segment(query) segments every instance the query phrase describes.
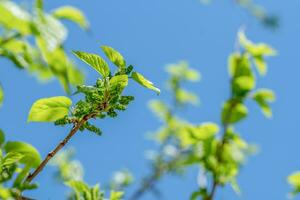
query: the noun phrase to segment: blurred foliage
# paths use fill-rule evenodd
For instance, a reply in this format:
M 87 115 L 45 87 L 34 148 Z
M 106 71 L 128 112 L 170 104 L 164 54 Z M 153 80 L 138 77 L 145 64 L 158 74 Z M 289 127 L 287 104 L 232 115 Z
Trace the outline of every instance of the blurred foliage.
M 295 172 L 290 175 L 289 175 L 287 180 L 290 185 L 291 185 L 293 189 L 291 193 L 290 191 L 290 197 L 292 197 L 292 198 L 296 196 L 296 195 L 300 193 L 300 172 L 296 171 L 298 172 Z
M 168 82 L 174 101 L 174 106 L 170 107 L 167 103 L 162 102 L 158 100 L 151 101 L 150 105 L 152 110 L 156 113 L 159 119 L 163 121 L 163 126 L 154 133 L 153 138 L 158 142 L 159 146 L 158 151 L 151 151 L 150 156 L 152 161 L 150 174 L 142 179 L 140 186 L 131 196 L 130 200 L 140 199 L 145 192 L 151 191 L 160 196 L 160 192 L 156 186 L 157 182 L 167 174 L 176 174 L 180 175 L 192 166 L 198 166 L 200 170 L 198 180 L 199 184 L 199 188 L 194 191 L 191 196 L 191 200 L 200 198 L 204 200 L 212 200 L 217 187 L 230 184 L 236 192 L 240 191 L 236 178 L 242 165 L 245 161 L 248 155 L 254 151 L 254 146 L 247 143 L 235 130 L 234 125 L 247 117 L 248 113 L 247 105 L 245 104 L 247 99 L 253 99 L 258 105 L 267 117 L 271 117 L 272 112 L 269 104 L 275 100 L 275 95 L 270 89 L 256 89 L 256 70 L 259 75 L 265 75 L 267 71 L 267 65 L 265 61 L 265 57 L 277 54 L 270 46 L 262 43 L 254 43 L 247 39 L 243 32 L 239 32 L 239 50 L 231 54 L 229 57 L 228 67 L 231 80 L 231 96 L 223 105 L 220 125 L 212 122 L 207 122 L 196 124 L 189 123 L 176 115 L 178 108 L 187 106 L 188 104 L 193 103 L 197 96 L 192 93 L 188 95 L 193 97 L 182 98 L 177 92 L 183 89 L 181 87 L 183 81 L 197 81 L 200 77 L 196 71 L 188 68 L 188 65 L 184 62 L 174 65 L 169 65 L 167 70 L 171 77 Z
M 30 73 L 36 75 L 37 78 L 44 81 L 56 77 L 63 87 L 66 92 L 70 93 L 70 87 L 83 83 L 84 79 L 83 75 L 70 59 L 64 47 L 64 42 L 67 38 L 68 32 L 66 28 L 61 21 L 65 19 L 74 22 L 84 29 L 88 29 L 88 23 L 81 11 L 76 8 L 69 6 L 64 6 L 49 12 L 43 11 L 43 0 L 36 0 L 34 4 L 30 9 L 26 9 L 22 4 L 7 0 L 0 0 L 0 11 L 1 15 L 0 20 L 0 57 L 7 58 L 18 68 L 27 70 Z
M 278 28 L 280 24 L 279 23 L 279 18 L 278 16 L 273 14 L 269 14 L 264 7 L 256 3 L 252 0 L 233 0 L 236 4 L 248 12 L 249 14 L 253 16 L 258 20 L 266 27 L 271 29 L 274 30 Z M 200 0 L 202 3 L 207 4 L 213 1 L 214 0 Z
M 133 183 L 134 178 L 132 174 L 129 170 L 125 169 L 118 171 L 114 172 L 114 173 L 111 180 L 109 184 L 111 189 L 118 191 L 122 191 L 123 190 L 129 186 Z
M 65 185 L 69 187 L 71 191 L 67 198 L 67 199 L 72 200 L 121 200 L 123 196 L 123 192 L 119 190 L 111 190 L 109 199 L 104 197 L 104 192 L 100 190 L 99 183 L 93 186 L 89 186 L 83 179 L 83 168 L 81 164 L 78 160 L 73 160 L 74 153 L 74 149 L 67 149 L 67 150 L 60 152 L 51 163 L 53 166 L 57 167 L 57 171 L 55 177 L 63 181 Z
M 36 168 L 39 164 L 41 160 L 40 156 L 37 150 L 29 144 L 23 142 L 19 142 L 5 141 L 5 136 L 2 130 L 0 130 L 0 199 L 7 200 L 12 200 L 17 198 L 23 191 L 27 190 L 31 190 L 37 188 L 37 183 L 29 184 L 23 182 L 27 175 L 30 170 Z
M 188 62 L 182 61 L 175 64 L 168 65 L 166 69 L 170 77 L 167 83 L 167 85 L 171 93 L 172 100 L 171 104 L 166 103 L 159 100 L 152 100 L 149 105 L 151 109 L 164 124 L 153 134 L 152 138 L 159 144 L 159 148 L 156 150 L 147 151 L 147 156 L 151 161 L 151 171 L 149 174 L 142 178 L 141 182 L 136 190 L 129 199 L 133 200 L 141 198 L 146 192 L 150 191 L 155 195 L 160 197 L 161 193 L 155 184 L 167 174 L 180 174 L 184 171 L 186 166 L 189 165 L 190 160 L 198 151 L 198 149 L 194 143 L 199 135 L 197 134 L 198 130 L 208 137 L 209 134 L 214 133 L 216 127 L 212 124 L 207 123 L 205 124 L 194 125 L 179 118 L 176 113 L 191 104 L 194 104 L 199 101 L 197 95 L 192 92 L 183 89 L 183 85 L 190 82 L 196 82 L 200 80 L 200 73 L 189 67 Z

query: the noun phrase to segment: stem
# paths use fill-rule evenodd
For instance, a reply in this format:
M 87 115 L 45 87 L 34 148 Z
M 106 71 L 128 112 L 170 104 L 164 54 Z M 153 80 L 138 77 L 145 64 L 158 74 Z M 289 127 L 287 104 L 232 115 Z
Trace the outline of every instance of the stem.
M 170 160 L 163 163 L 159 166 L 156 166 L 151 174 L 147 177 L 146 177 L 141 185 L 133 194 L 129 199 L 130 200 L 137 200 L 141 198 L 149 189 L 152 189 L 161 176 L 161 175 L 169 172 L 172 171 L 172 167 L 175 166 L 176 166 L 176 162 L 178 162 L 185 154 L 184 150 L 183 152 L 182 150 L 177 156 Z
M 217 155 L 216 153 L 217 160 L 218 162 L 222 162 L 222 153 L 224 146 L 226 142 L 226 138 L 229 126 L 228 120 L 231 118 L 232 112 L 236 105 L 237 105 L 238 101 L 234 100 L 233 96 L 231 95 L 233 97 L 229 98 L 232 99 L 228 112 L 225 118 L 225 122 L 223 124 L 223 134 L 217 150 Z M 217 189 L 219 185 L 219 183 L 215 176 L 214 175 L 212 187 L 210 194 L 204 199 L 207 200 L 213 200 L 214 197 Z
M 135 200 L 140 199 L 147 190 L 153 187 L 155 183 L 158 179 L 160 173 L 158 169 L 157 171 L 154 171 L 154 173 L 146 179 L 142 185 L 138 190 L 133 193 L 133 194 L 129 199 L 131 200 Z
M 82 125 L 95 115 L 95 113 L 93 113 L 83 117 L 83 119 L 79 121 L 79 122 L 75 124 L 67 136 L 57 145 L 53 151 L 51 151 L 35 170 L 34 172 L 29 174 L 25 180 L 25 183 L 30 183 L 44 168 L 51 159 L 62 149 L 75 134 L 79 129 Z

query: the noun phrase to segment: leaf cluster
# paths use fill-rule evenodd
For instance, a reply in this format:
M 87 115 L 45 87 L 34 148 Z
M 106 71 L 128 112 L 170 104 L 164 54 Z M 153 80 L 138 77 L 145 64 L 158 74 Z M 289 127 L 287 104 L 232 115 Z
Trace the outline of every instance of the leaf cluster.
M 70 92 L 70 87 L 78 84 L 82 84 L 84 80 L 83 75 L 70 59 L 63 46 L 68 34 L 67 28 L 63 25 L 62 20 L 69 20 L 79 25 L 83 28 L 88 28 L 88 22 L 82 12 L 77 8 L 70 6 L 65 6 L 57 8 L 50 12 L 46 12 L 43 8 L 43 0 L 36 0 L 35 4 L 30 9 L 26 9 L 13 1 L 5 0 L 0 0 L 0 14 L 1 12 L 0 27 L 1 31 L 0 36 L 0 57 L 7 58 L 17 67 L 21 69 L 24 69 L 30 73 L 35 74 L 40 80 L 49 80 L 55 77 L 59 80 L 65 91 Z M 3 94 L 1 89 L 1 94 Z
M 23 142 L 9 141 L 5 141 L 5 137 L 3 131 L 0 130 L 0 199 L 14 199 L 20 195 L 23 191 L 28 190 L 36 189 L 38 185 L 36 183 L 30 184 L 23 182 L 27 175 L 30 170 L 36 168 L 40 162 L 41 158 L 38 151 L 34 147 L 29 144 Z

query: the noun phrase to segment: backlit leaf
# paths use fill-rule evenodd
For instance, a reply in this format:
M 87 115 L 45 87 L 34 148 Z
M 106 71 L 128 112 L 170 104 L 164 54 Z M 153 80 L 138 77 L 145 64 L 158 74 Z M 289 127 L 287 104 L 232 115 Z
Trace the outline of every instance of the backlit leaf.
M 7 142 L 4 148 L 6 149 L 4 150 L 8 153 L 12 152 L 19 153 L 24 156 L 20 159 L 20 161 L 21 163 L 34 167 L 38 166 L 41 160 L 40 154 L 39 153 L 34 147 L 29 144 L 22 142 Z
M 89 25 L 88 26 L 88 22 L 83 13 L 78 9 L 74 7 L 70 6 L 65 6 L 55 9 L 52 13 L 54 17 L 61 19 L 66 19 L 72 21 L 76 23 L 81 27 L 85 29 L 87 29 Z
M 160 93 L 160 89 L 156 88 L 153 84 L 153 83 L 148 80 L 143 76 L 140 74 L 136 72 L 133 72 L 132 75 L 132 79 L 134 80 L 141 85 L 147 88 L 155 91 L 159 94 Z
M 117 51 L 111 47 L 107 46 L 101 46 L 102 49 L 109 60 L 121 69 L 124 69 L 126 66 L 126 62 L 121 54 Z
M 73 53 L 80 59 L 84 62 L 91 66 L 92 67 L 99 73 L 104 77 L 108 77 L 110 73 L 110 70 L 108 64 L 99 56 L 95 54 L 87 53 L 86 52 L 74 51 Z
M 63 96 L 59 96 L 57 97 L 45 98 L 37 100 L 32 106 L 30 111 L 29 114 L 28 121 L 31 122 L 52 122 L 62 118 L 63 117 L 67 115 L 69 111 L 69 107 L 71 106 L 72 102 L 69 98 Z

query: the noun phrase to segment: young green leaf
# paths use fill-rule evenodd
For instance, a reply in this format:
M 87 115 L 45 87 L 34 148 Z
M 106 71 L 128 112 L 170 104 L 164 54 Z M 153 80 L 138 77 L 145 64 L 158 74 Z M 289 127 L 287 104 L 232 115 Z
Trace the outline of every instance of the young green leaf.
M 269 105 L 269 103 L 274 102 L 276 98 L 274 92 L 272 90 L 266 89 L 258 89 L 252 96 L 252 98 L 255 100 L 262 110 L 263 114 L 267 117 L 272 117 L 272 111 Z
M 132 75 L 132 79 L 134 80 L 141 85 L 149 89 L 154 90 L 158 94 L 160 93 L 160 89 L 156 88 L 153 84 L 153 83 L 148 80 L 143 76 L 140 74 L 136 72 L 133 72 Z
M 300 172 L 296 172 L 292 174 L 288 177 L 288 181 L 290 185 L 291 184 L 293 187 L 297 188 L 300 188 Z
M 41 160 L 40 154 L 39 153 L 34 147 L 29 144 L 22 142 L 7 142 L 4 148 L 7 153 L 8 153 L 12 152 L 19 153 L 24 156 L 20 159 L 20 161 L 21 163 L 34 167 L 38 166 Z
M 188 62 L 184 61 L 181 61 L 175 64 L 169 64 L 166 69 L 168 73 L 174 77 L 184 80 L 190 81 L 192 82 L 196 82 L 200 80 L 201 78 L 201 74 L 197 71 L 189 67 L 189 66 Z
M 4 132 L 0 129 L 0 146 L 2 146 L 4 144 L 5 140 L 5 136 Z
M 267 72 L 267 66 L 266 62 L 265 62 L 263 57 L 261 56 L 257 56 L 253 58 L 254 60 L 255 65 L 260 75 L 265 75 Z
M 15 3 L 11 1 L 0 1 L 0 11 L 1 15 L 0 20 L 0 24 L 9 29 L 16 30 L 22 34 L 25 35 L 29 34 L 32 32 L 31 27 L 31 23 L 30 19 L 31 17 L 29 13 Z
M 240 93 L 238 92 L 248 91 L 252 90 L 255 86 L 255 80 L 253 76 L 242 76 L 235 78 L 233 82 L 233 85 L 235 92 Z
M 121 89 L 124 89 L 128 84 L 128 76 L 126 75 L 118 75 L 113 77 L 112 77 L 109 82 L 110 84 L 111 89 L 113 90 L 117 87 L 120 86 Z
M 7 153 L 3 159 L 1 164 L 3 168 L 5 165 L 6 167 L 17 163 L 18 162 L 24 157 L 21 153 L 14 152 L 10 152 L 8 153 Z
M 59 96 L 57 97 L 45 98 L 37 100 L 32 106 L 30 111 L 29 114 L 28 121 L 31 122 L 52 122 L 62 118 L 67 115 L 69 111 L 69 107 L 71 106 L 72 102 L 69 98 L 63 96 Z
M 248 110 L 246 106 L 241 103 L 238 103 L 235 105 L 234 106 L 232 102 L 226 102 L 223 107 L 222 116 L 222 121 L 225 125 L 225 123 L 229 123 L 231 124 L 236 123 L 240 121 L 246 117 L 248 113 Z
M 193 134 L 194 137 L 200 140 L 203 140 L 213 136 L 217 134 L 219 130 L 219 128 L 217 124 L 209 122 L 205 122 L 207 123 L 203 123 L 200 125 L 195 127 Z
M 117 51 L 111 47 L 107 46 L 101 46 L 102 49 L 109 60 L 121 69 L 127 68 L 126 67 L 126 62 L 121 54 Z
M 78 9 L 74 7 L 70 6 L 64 6 L 59 8 L 58 8 L 53 11 L 52 14 L 52 15 L 56 17 L 56 18 L 69 20 L 73 22 L 78 24 L 81 27 L 85 29 L 87 29 L 89 25 L 89 24 L 83 13 Z
M 87 64 L 94 68 L 97 72 L 101 74 L 104 78 L 109 76 L 110 72 L 109 66 L 108 65 L 99 55 L 83 52 L 77 51 L 73 51 L 74 54 L 80 59 Z
M 123 197 L 124 192 L 123 194 L 123 192 L 115 191 L 111 191 L 110 195 L 110 199 L 108 200 L 121 200 Z

